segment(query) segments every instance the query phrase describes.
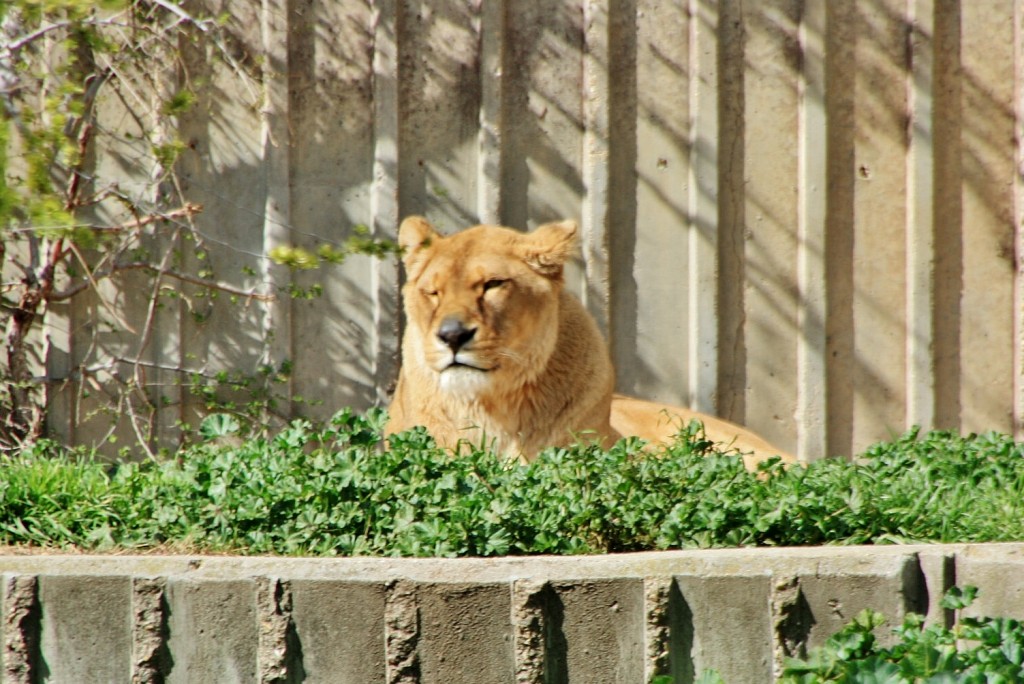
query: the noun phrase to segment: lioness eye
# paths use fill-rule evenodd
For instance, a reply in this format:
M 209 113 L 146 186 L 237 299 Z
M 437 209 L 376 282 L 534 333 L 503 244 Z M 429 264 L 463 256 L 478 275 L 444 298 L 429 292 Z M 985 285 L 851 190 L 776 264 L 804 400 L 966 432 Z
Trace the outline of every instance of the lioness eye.
M 498 279 L 496 278 L 485 281 L 483 288 L 485 292 L 502 286 L 507 283 L 507 279 Z

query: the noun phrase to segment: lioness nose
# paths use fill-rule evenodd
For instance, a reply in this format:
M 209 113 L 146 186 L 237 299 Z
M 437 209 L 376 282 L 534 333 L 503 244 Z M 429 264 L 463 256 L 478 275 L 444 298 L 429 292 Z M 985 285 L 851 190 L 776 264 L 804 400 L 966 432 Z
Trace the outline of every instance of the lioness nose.
M 471 340 L 475 334 L 476 328 L 469 328 L 464 324 L 462 320 L 456 317 L 446 317 L 441 323 L 437 331 L 437 337 L 450 347 L 453 352 L 456 352 Z

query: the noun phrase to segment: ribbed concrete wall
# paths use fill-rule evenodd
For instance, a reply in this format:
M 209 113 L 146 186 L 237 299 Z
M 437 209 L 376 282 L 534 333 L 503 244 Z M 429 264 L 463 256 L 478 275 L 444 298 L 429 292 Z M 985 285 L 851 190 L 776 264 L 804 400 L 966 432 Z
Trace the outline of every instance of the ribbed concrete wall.
M 324 402 L 314 413 L 385 402 L 398 363 L 397 267 L 360 258 L 317 273 L 287 273 L 261 257 L 276 245 L 341 242 L 358 223 L 392 237 L 402 215 L 424 213 L 446 232 L 483 220 L 524 228 L 568 216 L 582 220 L 582 255 L 569 280 L 610 336 L 622 392 L 699 408 L 751 426 L 774 443 L 805 458 L 852 453 L 912 426 L 1021 432 L 1024 412 L 1024 281 L 1021 277 L 1022 0 L 959 2 L 928 0 L 485 0 L 350 0 L 324 3 L 307 0 L 210 0 L 215 13 L 228 12 L 235 50 L 260 68 L 264 86 L 248 87 L 207 54 L 193 55 L 193 83 L 204 103 L 181 120 L 183 189 L 206 208 L 199 221 L 209 266 L 229 285 L 272 293 L 291 284 L 325 286 L 321 300 L 242 305 L 189 299 L 165 302 L 141 361 L 156 404 L 159 433 L 172 436 L 177 420 L 193 421 L 197 400 L 177 385 L 180 368 L 213 377 L 221 369 L 251 372 L 261 363 L 294 363 L 285 395 Z M 93 301 L 50 316 L 48 377 L 73 380 L 52 398 L 54 427 L 76 441 L 104 441 L 112 420 L 97 384 L 117 381 L 100 370 L 111 355 L 130 360 L 138 344 L 134 331 L 90 335 L 86 314 Z M 140 322 L 149 308 L 114 292 L 107 305 L 127 321 Z M 98 175 L 120 179 L 130 166 L 115 155 L 97 155 Z M 109 127 L 131 124 L 115 106 Z M 178 246 L 193 265 L 192 246 Z
M 305 559 L 224 557 L 0 556 L 2 680 L 9 684 L 36 682 L 329 682 L 333 684 L 646 683 L 654 674 L 670 674 L 675 682 L 689 682 L 705 668 L 714 668 L 731 684 L 771 682 L 782 658 L 819 644 L 865 607 L 883 611 L 894 625 L 909 611 L 926 614 L 931 622 L 951 619 L 936 603 L 950 584 L 979 586 L 982 592 L 970 613 L 1024 617 L 1024 544 L 1003 545 L 777 549 L 666 552 L 597 557 L 473 559 Z

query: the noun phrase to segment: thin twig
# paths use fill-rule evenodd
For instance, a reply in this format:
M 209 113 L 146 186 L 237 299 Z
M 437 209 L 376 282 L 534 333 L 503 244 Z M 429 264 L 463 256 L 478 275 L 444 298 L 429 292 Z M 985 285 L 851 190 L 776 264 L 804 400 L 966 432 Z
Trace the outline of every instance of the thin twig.
M 151 421 L 147 421 L 149 424 L 145 435 L 139 424 L 139 417 L 136 413 L 134 403 L 131 399 L 131 393 L 123 393 L 122 398 L 126 411 L 129 417 L 129 421 L 135 433 L 137 443 L 142 446 L 150 460 L 156 460 L 156 454 L 152 449 L 149 443 L 152 438 L 153 427 Z M 141 388 L 137 387 L 136 388 L 142 393 Z M 145 400 L 148 405 L 148 397 Z
M 123 230 L 134 230 L 155 223 L 163 221 L 172 221 L 184 218 L 189 218 L 203 211 L 203 206 L 198 203 L 187 202 L 183 207 L 169 212 L 164 212 L 151 214 L 136 220 L 125 223 L 117 227 Z
M 16 54 L 27 45 L 43 37 L 51 32 L 66 29 L 81 24 L 85 24 L 97 27 L 117 25 L 120 25 L 119 15 L 105 19 L 94 19 L 81 21 L 71 20 L 58 22 L 41 27 L 31 32 L 11 41 L 6 47 L 6 51 L 13 55 Z
M 202 22 L 196 19 L 179 7 L 164 0 L 153 0 L 153 3 L 175 14 L 184 20 L 192 24 L 201 31 L 205 33 L 208 29 L 204 24 L 207 22 Z
M 119 325 L 130 332 L 135 333 L 135 329 L 125 320 L 121 317 L 118 313 L 105 299 L 102 295 L 97 281 L 87 261 L 73 242 L 69 242 L 68 245 L 70 250 L 77 258 L 85 273 L 86 285 L 93 288 L 101 305 L 106 309 Z M 48 301 L 56 301 L 51 294 Z
M 97 276 L 104 278 L 109 277 L 119 272 L 131 270 L 144 270 L 199 286 L 252 300 L 267 302 L 277 301 L 276 295 L 243 290 L 220 282 L 200 278 L 176 271 L 170 270 L 161 271 L 157 266 L 147 262 L 117 263 L 108 270 Z M 81 282 L 75 285 L 50 296 L 50 301 L 64 301 L 80 293 L 93 284 L 89 282 Z
M 143 353 L 148 346 L 152 335 L 158 303 L 160 298 L 161 278 L 155 278 L 149 299 L 146 317 L 135 354 L 136 359 L 140 359 Z M 141 388 L 146 386 L 145 377 L 142 364 L 137 362 L 131 367 L 137 387 Z M 167 249 L 161 262 L 159 268 L 161 272 L 167 271 L 174 250 Z M 172 243 L 179 238 L 176 233 L 172 239 Z

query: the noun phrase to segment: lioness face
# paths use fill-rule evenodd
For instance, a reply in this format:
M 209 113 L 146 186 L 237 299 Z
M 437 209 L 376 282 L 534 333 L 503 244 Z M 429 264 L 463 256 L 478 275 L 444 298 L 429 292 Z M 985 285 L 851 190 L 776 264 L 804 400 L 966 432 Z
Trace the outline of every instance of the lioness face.
M 464 399 L 474 399 L 521 386 L 535 379 L 546 366 L 558 337 L 558 315 L 563 266 L 575 244 L 576 226 L 571 222 L 548 224 L 528 235 L 497 226 L 479 226 L 442 238 L 424 218 L 412 217 L 404 220 L 398 233 L 408 280 L 402 291 L 407 321 L 405 352 L 418 358 L 408 360 L 436 374 L 440 390 L 460 395 Z

